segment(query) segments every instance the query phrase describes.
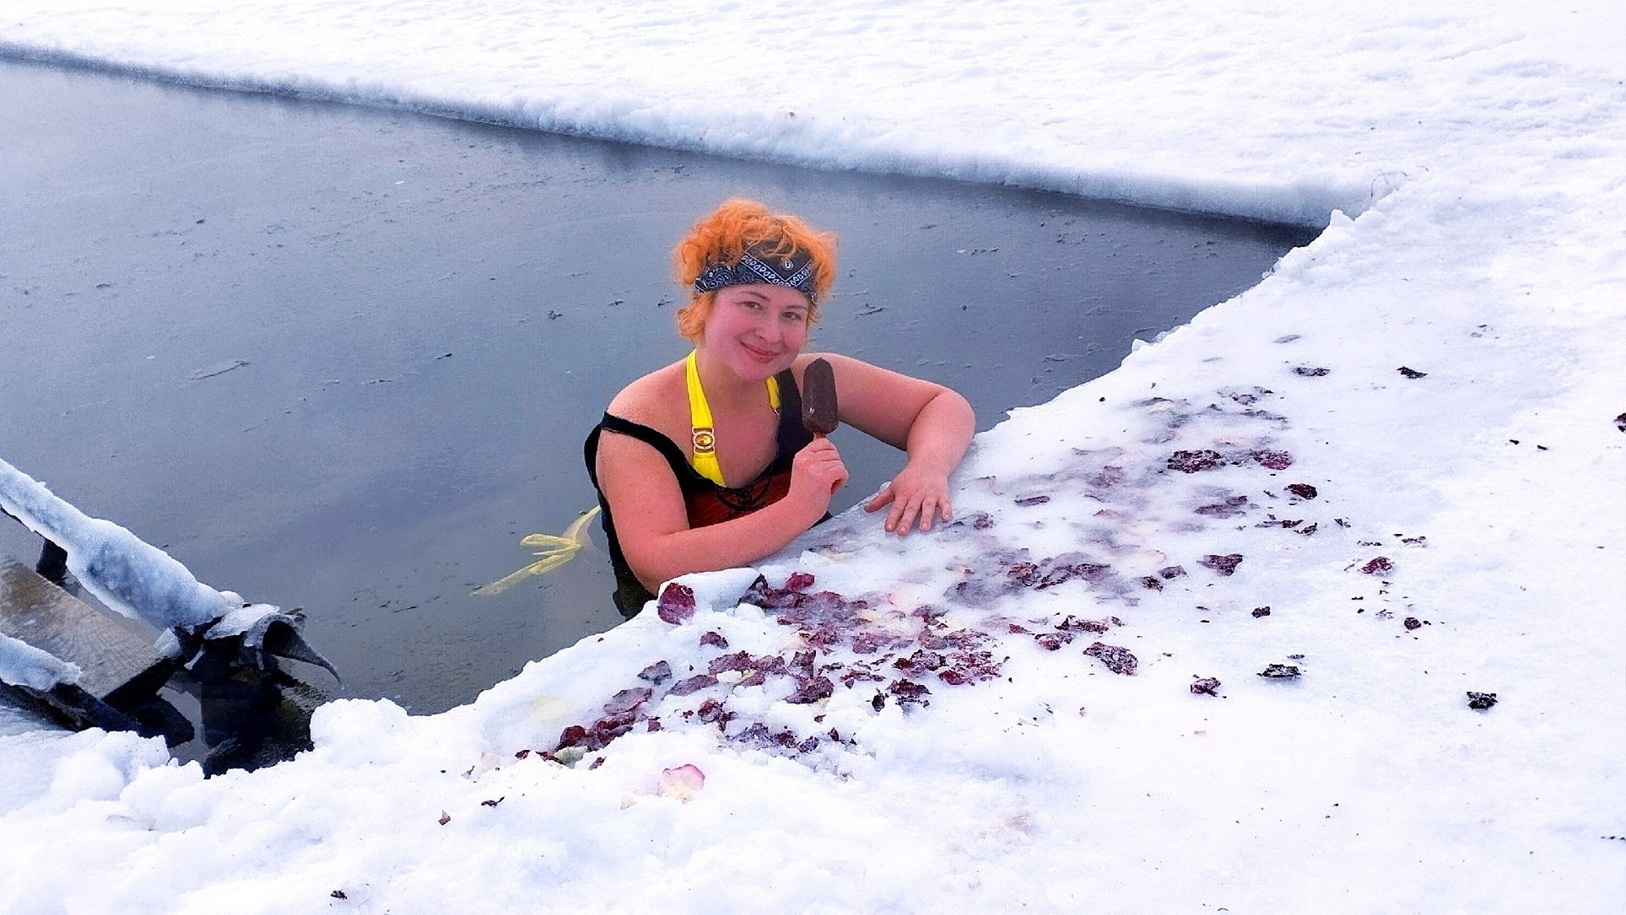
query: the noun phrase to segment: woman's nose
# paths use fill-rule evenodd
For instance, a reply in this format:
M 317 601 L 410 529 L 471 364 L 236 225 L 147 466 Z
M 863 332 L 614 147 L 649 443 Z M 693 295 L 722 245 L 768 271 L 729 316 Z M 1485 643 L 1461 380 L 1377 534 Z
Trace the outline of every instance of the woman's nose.
M 784 337 L 783 330 L 778 321 L 771 316 L 765 316 L 757 321 L 757 332 L 760 338 L 768 342 L 778 343 Z

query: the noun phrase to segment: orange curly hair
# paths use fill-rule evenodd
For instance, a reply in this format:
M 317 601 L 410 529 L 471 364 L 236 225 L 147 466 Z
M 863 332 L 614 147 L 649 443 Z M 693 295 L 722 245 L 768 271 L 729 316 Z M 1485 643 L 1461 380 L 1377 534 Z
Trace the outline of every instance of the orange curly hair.
M 685 288 L 691 290 L 700 274 L 712 263 L 735 265 L 751 246 L 766 245 L 768 255 L 787 257 L 799 250 L 809 254 L 813 267 L 812 286 L 808 316 L 810 326 L 819 319 L 818 302 L 827 296 L 834 282 L 837 235 L 816 231 L 797 217 L 787 214 L 775 214 L 756 201 L 735 198 L 726 201 L 714 211 L 700 220 L 673 250 L 674 278 Z M 692 341 L 698 341 L 715 300 L 716 291 L 693 294 L 689 303 L 677 312 L 677 324 L 680 334 Z

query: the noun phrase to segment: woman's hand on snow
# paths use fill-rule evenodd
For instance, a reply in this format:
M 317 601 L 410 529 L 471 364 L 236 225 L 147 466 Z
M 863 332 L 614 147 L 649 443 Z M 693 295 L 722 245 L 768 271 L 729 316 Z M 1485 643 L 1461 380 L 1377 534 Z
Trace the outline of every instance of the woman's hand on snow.
M 948 493 L 948 479 L 946 474 L 916 468 L 911 465 L 906 467 L 865 505 L 865 510 L 872 513 L 885 508 L 889 508 L 884 523 L 884 530 L 904 536 L 918 526 L 919 531 L 929 531 L 939 516 L 944 523 L 952 519 L 952 508 Z

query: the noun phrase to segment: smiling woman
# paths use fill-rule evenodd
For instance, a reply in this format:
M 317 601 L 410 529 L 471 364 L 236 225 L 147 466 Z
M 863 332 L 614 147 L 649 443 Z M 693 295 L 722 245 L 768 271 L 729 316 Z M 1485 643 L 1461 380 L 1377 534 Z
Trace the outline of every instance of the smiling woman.
M 674 251 L 678 281 L 692 290 L 692 300 L 678 314 L 679 331 L 695 345 L 688 357 L 635 380 L 617 395 L 585 444 L 585 461 L 599 497 L 617 583 L 615 602 L 624 615 L 636 614 L 661 582 L 678 575 L 748 564 L 781 549 L 828 514 L 831 498 L 849 478 L 840 454 L 818 423 L 802 424 L 802 393 L 809 365 L 820 358 L 833 367 L 836 418 L 907 453 L 905 467 L 864 507 L 870 512 L 885 510 L 884 529 L 902 535 L 951 517 L 947 479 L 963 456 L 976 426 L 973 411 L 963 396 L 941 385 L 897 374 L 849 357 L 801 353 L 835 274 L 835 239 L 752 201 L 730 200 L 699 222 Z M 809 402 L 824 410 L 826 394 L 810 392 Z

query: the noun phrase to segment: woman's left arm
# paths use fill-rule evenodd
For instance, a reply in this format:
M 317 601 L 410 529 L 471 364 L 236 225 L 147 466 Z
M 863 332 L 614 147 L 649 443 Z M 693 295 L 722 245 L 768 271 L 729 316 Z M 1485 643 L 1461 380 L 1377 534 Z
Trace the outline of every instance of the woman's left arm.
M 944 386 L 883 369 L 858 360 L 834 354 L 824 354 L 835 370 L 840 420 L 907 453 L 906 466 L 864 507 L 869 513 L 888 508 L 884 529 L 905 536 L 911 529 L 930 530 L 938 517 L 947 522 L 953 515 L 947 480 L 964 456 L 975 430 L 975 416 L 966 398 Z

